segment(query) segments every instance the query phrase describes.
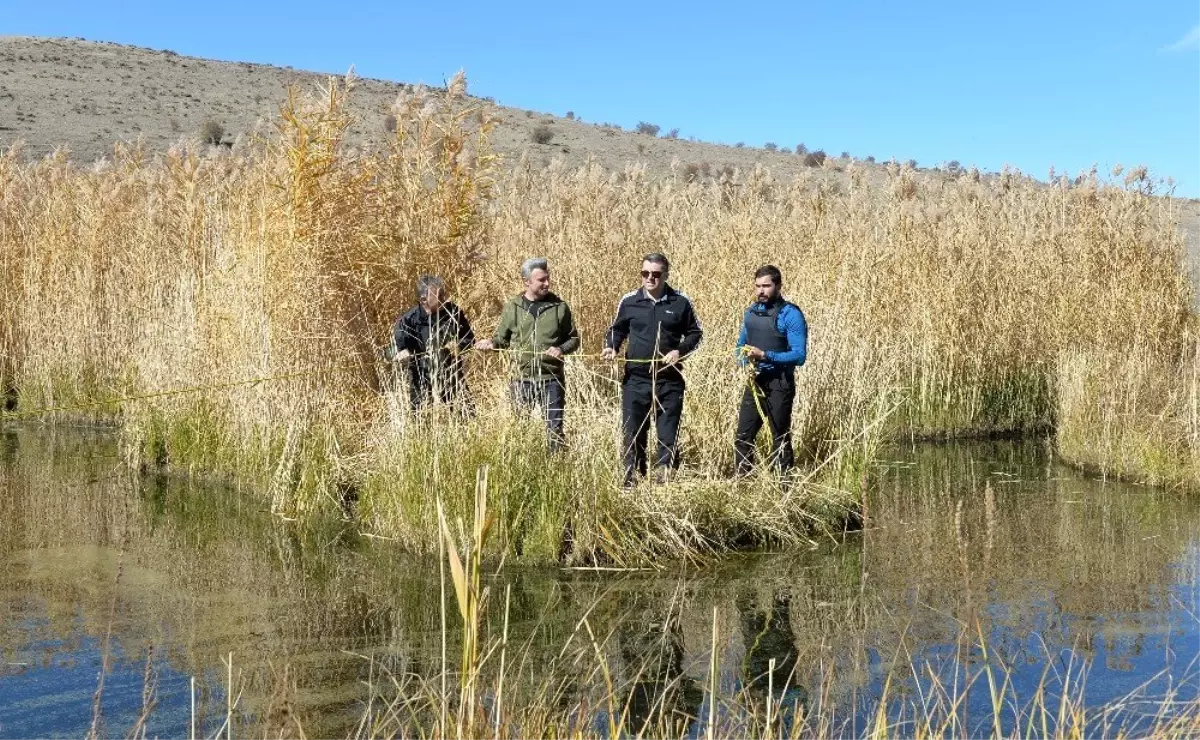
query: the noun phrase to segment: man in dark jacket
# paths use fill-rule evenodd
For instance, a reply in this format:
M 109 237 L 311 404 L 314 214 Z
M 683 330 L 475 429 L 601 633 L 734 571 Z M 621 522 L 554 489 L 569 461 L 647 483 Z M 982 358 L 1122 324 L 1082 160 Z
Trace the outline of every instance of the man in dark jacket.
M 781 473 L 792 468 L 794 457 L 791 436 L 791 422 L 795 393 L 795 368 L 804 364 L 806 359 L 807 325 L 803 312 L 796 306 L 783 298 L 781 271 L 773 265 L 765 265 L 755 272 L 755 302 L 745 313 L 737 343 L 739 363 L 752 364 L 754 371 L 753 380 L 744 392 L 739 411 L 735 442 L 736 471 L 739 476 L 748 474 L 754 466 L 755 440 L 765 421 L 769 424 L 772 441 L 772 462 Z
M 446 300 L 444 280 L 435 276 L 425 275 L 417 279 L 416 289 L 418 304 L 401 316 L 392 327 L 396 361 L 408 363 L 411 407 L 416 411 L 436 400 L 454 405 L 469 412 L 470 404 L 467 392 L 462 354 L 474 344 L 473 330 L 464 312 L 455 304 Z
M 558 451 L 565 443 L 565 369 L 564 356 L 577 350 L 581 343 L 569 306 L 550 290 L 550 274 L 547 260 L 543 258 L 530 258 L 523 263 L 520 271 L 526 290 L 505 303 L 493 338 L 480 340 L 475 346 L 478 350 L 509 349 L 514 352 L 512 391 L 514 401 L 519 408 L 528 409 L 538 406 L 542 408 L 548 429 L 550 451 Z
M 642 260 L 642 287 L 625 295 L 619 302 L 616 316 L 606 335 L 602 358 L 612 360 L 627 341 L 622 389 L 623 454 L 625 471 L 624 486 L 630 489 L 647 471 L 647 444 L 650 419 L 655 419 L 658 444 L 657 465 L 659 482 L 665 482 L 670 471 L 679 466 L 677 441 L 685 388 L 681 359 L 695 350 L 701 342 L 702 330 L 690 300 L 668 284 L 669 262 L 662 253 L 650 253 Z

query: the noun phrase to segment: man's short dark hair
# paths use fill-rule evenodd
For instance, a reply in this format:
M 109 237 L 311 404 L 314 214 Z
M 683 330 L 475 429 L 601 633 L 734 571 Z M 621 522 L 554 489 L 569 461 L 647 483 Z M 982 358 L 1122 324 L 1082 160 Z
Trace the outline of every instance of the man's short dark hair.
M 646 254 L 643 258 L 643 262 L 648 262 L 662 265 L 664 269 L 669 270 L 670 266 L 668 258 L 662 252 L 653 252 Z
M 782 274 L 778 267 L 768 264 L 757 269 L 754 275 L 755 280 L 764 277 L 771 277 L 775 286 L 782 286 Z

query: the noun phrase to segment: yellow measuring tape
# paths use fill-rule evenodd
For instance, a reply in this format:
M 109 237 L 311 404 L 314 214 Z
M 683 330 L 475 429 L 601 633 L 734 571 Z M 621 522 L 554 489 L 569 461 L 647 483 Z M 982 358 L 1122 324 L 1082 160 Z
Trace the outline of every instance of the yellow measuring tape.
M 202 385 L 76 403 L 42 407 L 24 410 L 0 412 L 0 421 L 27 418 L 54 413 L 83 410 L 107 406 L 118 406 L 123 403 L 208 391 L 225 390 L 238 387 L 257 385 L 261 383 L 292 379 L 315 373 L 348 366 L 352 364 L 360 364 L 360 359 L 338 365 L 257 377 L 249 379 Z M 754 385 L 753 367 L 747 366 L 745 375 L 748 387 L 754 398 L 760 417 L 767 421 L 759 396 Z M 488 351 L 501 353 L 523 355 L 542 355 L 544 351 L 499 348 Z M 623 359 L 627 364 L 667 364 L 660 358 L 645 359 Z M 570 355 L 564 355 L 562 359 L 603 359 L 600 354 L 574 353 Z M 694 353 L 678 360 L 692 359 L 698 356 Z
M 743 366 L 742 370 L 748 391 L 753 399 L 757 413 L 767 427 L 771 429 L 771 424 L 763 406 L 762 394 L 755 383 L 756 372 L 754 366 L 747 362 Z M 700 355 L 696 352 L 682 357 L 671 365 L 667 365 L 662 358 L 634 359 L 622 358 L 626 364 L 661 364 L 668 367 L 677 365 L 686 359 L 693 360 L 698 357 L 702 359 L 708 359 L 708 355 Z M 545 355 L 545 351 L 504 348 L 494 348 L 488 351 L 521 355 Z M 580 359 L 595 359 L 604 360 L 603 356 L 598 354 L 573 353 L 569 355 L 562 355 L 562 361 L 569 358 Z M 748 349 L 743 346 L 735 349 L 743 358 L 748 357 Z M 602 378 L 598 373 L 587 371 Z M 728 355 L 722 354 L 718 357 L 725 357 Z M 616 362 L 617 357 L 610 361 Z

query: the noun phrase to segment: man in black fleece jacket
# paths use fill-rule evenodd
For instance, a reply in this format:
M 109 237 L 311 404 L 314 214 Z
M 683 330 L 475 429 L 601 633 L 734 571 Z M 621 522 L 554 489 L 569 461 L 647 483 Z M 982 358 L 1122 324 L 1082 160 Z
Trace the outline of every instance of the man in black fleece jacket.
M 410 399 L 413 410 L 418 410 L 435 400 L 455 406 L 468 414 L 472 410 L 465 379 L 463 355 L 474 344 L 474 333 L 465 313 L 455 304 L 447 300 L 444 281 L 438 276 L 424 275 L 417 280 L 416 289 L 418 304 L 401 316 L 393 326 L 394 358 L 397 362 L 407 362 L 410 382 Z
M 605 337 L 604 359 L 612 360 L 627 341 L 622 389 L 623 454 L 625 471 L 624 486 L 630 489 L 647 471 L 647 444 L 650 419 L 655 419 L 658 442 L 657 469 L 659 482 L 665 482 L 669 472 L 679 466 L 677 441 L 685 388 L 681 359 L 697 348 L 702 338 L 702 329 L 690 300 L 668 285 L 669 262 L 665 255 L 656 252 L 646 255 L 641 265 L 642 287 L 625 295 L 618 304 L 617 314 Z

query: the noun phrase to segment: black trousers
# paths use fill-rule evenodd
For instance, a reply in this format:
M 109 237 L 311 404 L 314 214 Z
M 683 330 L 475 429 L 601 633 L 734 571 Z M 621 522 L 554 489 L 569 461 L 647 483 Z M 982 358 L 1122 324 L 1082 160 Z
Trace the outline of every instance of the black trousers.
M 764 423 L 764 417 L 769 426 L 772 442 L 771 462 L 781 472 L 789 470 L 794 465 L 794 455 L 791 437 L 791 421 L 795 395 L 794 375 L 790 372 L 756 376 L 752 385 L 746 388 L 740 405 L 735 440 L 735 453 L 736 469 L 739 474 L 748 473 L 755 465 L 755 440 Z
M 658 445 L 656 465 L 662 468 L 676 468 L 679 464 L 677 440 L 682 411 L 685 385 L 681 379 L 659 377 L 655 383 L 650 377 L 630 374 L 625 379 L 622 386 L 622 412 L 623 456 L 626 475 L 640 474 L 645 475 L 647 471 L 647 447 L 650 424 L 653 418 L 656 428 Z
M 514 403 L 519 410 L 526 411 L 541 407 L 547 429 L 549 450 L 554 453 L 565 447 L 565 384 L 563 379 L 553 376 L 548 376 L 544 378 L 515 380 L 511 384 L 511 390 Z
M 412 409 L 416 411 L 435 402 L 449 404 L 468 414 L 473 412 L 464 374 L 460 368 L 453 368 L 436 373 L 418 365 L 414 362 L 409 371 L 410 399 Z

